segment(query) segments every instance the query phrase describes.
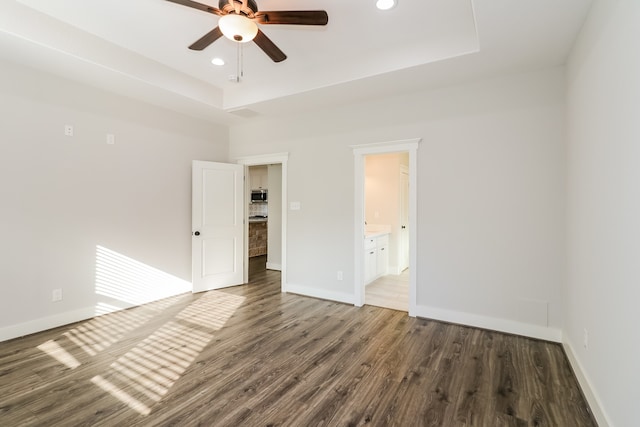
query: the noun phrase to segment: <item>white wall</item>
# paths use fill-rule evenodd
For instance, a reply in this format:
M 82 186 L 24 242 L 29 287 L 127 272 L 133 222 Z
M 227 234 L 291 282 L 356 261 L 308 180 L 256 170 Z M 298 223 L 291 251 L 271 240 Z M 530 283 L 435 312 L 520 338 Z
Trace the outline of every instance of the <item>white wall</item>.
M 222 128 L 10 63 L 2 62 L 0 68 L 0 302 L 0 340 L 67 323 L 107 311 L 190 290 L 191 268 L 191 160 L 226 160 L 228 156 L 228 130 Z M 52 289 L 63 288 L 63 301 L 52 303 Z M 69 137 L 62 133 L 66 123 L 74 126 L 75 136 Z M 106 133 L 115 134 L 115 145 L 106 145 Z M 135 276 L 139 273 L 153 279 L 141 280 Z
M 289 152 L 289 201 L 301 201 L 302 210 L 288 212 L 288 283 L 311 294 L 349 301 L 354 299 L 353 196 L 353 153 L 350 145 L 422 137 L 423 141 L 418 151 L 418 250 L 417 273 L 419 314 L 559 340 L 561 321 L 561 289 L 564 279 L 564 75 L 562 69 L 552 69 L 426 92 L 400 95 L 375 102 L 278 120 L 249 122 L 231 129 L 230 155 L 234 157 L 283 152 Z M 345 271 L 343 282 L 336 279 L 337 270 Z
M 633 0 L 609 0 L 596 2 L 571 55 L 568 68 L 568 281 L 565 309 L 565 345 L 576 366 L 584 389 L 598 415 L 600 425 L 630 426 L 638 424 L 637 405 L 637 386 L 640 381 L 640 342 L 636 328 L 640 321 L 640 263 L 638 257 L 640 250 L 640 56 L 636 41 L 640 40 L 640 2 Z M 583 332 L 588 331 L 588 349 L 583 346 Z

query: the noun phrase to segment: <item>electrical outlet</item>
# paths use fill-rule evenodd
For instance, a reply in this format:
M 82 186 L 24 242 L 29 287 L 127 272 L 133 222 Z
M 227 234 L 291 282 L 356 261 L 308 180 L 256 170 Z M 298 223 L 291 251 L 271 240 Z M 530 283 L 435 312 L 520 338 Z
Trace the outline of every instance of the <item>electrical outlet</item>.
M 115 135 L 113 134 L 107 134 L 106 138 L 106 142 L 108 145 L 112 145 L 115 144 Z
M 60 289 L 54 289 L 52 292 L 52 302 L 58 302 L 63 300 L 63 293 L 62 289 L 58 288 Z
M 65 125 L 64 130 L 65 135 L 68 136 L 72 137 L 74 134 L 74 130 L 72 125 Z
M 337 274 L 337 279 L 338 281 L 342 281 L 343 279 L 343 273 L 342 271 L 338 271 Z
M 583 345 L 586 350 L 588 347 L 588 332 L 586 328 L 583 331 Z

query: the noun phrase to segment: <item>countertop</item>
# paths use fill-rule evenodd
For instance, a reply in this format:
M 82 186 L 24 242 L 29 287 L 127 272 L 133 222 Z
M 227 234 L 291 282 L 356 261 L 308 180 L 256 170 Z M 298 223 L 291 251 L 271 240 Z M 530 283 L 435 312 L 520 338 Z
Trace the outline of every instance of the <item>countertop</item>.
M 262 223 L 267 222 L 268 217 L 249 217 L 249 223 Z
M 372 238 L 382 236 L 391 233 L 388 231 L 365 231 L 365 238 Z
M 391 233 L 391 226 L 386 224 L 371 224 L 369 225 L 365 225 L 365 231 L 364 238 L 372 238 L 382 236 Z

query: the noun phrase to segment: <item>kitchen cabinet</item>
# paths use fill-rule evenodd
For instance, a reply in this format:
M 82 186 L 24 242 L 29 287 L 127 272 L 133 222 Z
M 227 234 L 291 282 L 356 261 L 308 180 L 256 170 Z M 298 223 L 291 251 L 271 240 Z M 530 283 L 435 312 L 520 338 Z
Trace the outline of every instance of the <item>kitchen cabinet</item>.
M 365 285 L 382 276 L 386 275 L 388 271 L 388 264 L 389 260 L 388 256 L 389 234 L 385 233 L 385 234 L 374 235 L 365 237 L 364 246 L 365 251 L 364 270 Z
M 265 219 L 261 221 L 249 221 L 249 257 L 261 256 L 267 254 L 267 242 L 268 236 L 267 223 Z
M 253 167 L 250 167 L 249 171 L 250 181 L 250 188 L 253 190 L 264 189 L 268 189 L 268 171 L 267 166 L 257 166 Z

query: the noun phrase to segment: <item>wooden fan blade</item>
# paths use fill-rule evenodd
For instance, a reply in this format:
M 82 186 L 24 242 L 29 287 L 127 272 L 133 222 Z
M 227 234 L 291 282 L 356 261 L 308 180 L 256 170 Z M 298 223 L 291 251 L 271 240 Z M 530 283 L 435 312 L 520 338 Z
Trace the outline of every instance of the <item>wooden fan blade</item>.
M 326 25 L 328 22 L 328 15 L 326 11 L 320 10 L 309 10 L 305 11 L 271 11 L 267 12 L 261 11 L 255 13 L 255 21 L 261 24 L 277 24 L 300 25 Z
M 200 51 L 203 50 L 223 35 L 218 26 L 211 31 L 192 44 L 188 49 Z
M 283 61 L 288 57 L 259 29 L 258 28 L 258 32 L 256 36 L 253 41 L 275 62 L 279 62 Z
M 211 13 L 220 16 L 224 15 L 224 12 L 219 9 L 203 4 L 194 1 L 188 0 L 165 0 L 171 2 L 196 9 Z

